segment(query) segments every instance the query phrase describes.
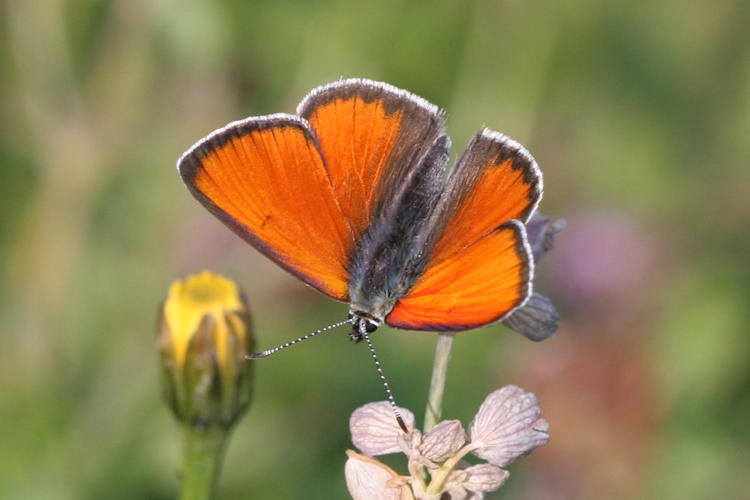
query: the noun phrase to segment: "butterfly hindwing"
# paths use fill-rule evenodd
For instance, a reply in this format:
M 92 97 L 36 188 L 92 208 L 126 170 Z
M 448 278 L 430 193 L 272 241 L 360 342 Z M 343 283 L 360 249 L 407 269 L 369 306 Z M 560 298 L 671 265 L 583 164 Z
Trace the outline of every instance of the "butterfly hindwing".
M 389 325 L 404 329 L 446 331 L 457 331 L 478 327 L 501 319 L 525 300 L 531 292 L 533 266 L 524 228 L 520 222 L 513 220 L 497 228 L 467 247 L 450 259 L 446 259 L 434 265 L 429 265 L 407 295 L 398 302 L 386 320 Z
M 208 209 L 236 233 L 278 264 L 318 290 L 338 300 L 348 300 L 348 260 L 354 245 L 352 231 L 343 215 L 330 181 L 317 140 L 307 121 L 292 115 L 280 114 L 234 122 L 201 140 L 183 155 L 178 162 L 178 170 L 191 193 Z

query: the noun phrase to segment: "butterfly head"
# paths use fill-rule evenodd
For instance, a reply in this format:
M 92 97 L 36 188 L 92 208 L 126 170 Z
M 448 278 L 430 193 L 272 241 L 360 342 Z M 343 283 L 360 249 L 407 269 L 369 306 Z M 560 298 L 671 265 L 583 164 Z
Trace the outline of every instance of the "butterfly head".
M 348 337 L 354 342 L 358 343 L 364 338 L 364 334 L 369 334 L 374 332 L 381 325 L 383 321 L 364 311 L 351 309 L 348 316 L 352 326 L 352 330 Z

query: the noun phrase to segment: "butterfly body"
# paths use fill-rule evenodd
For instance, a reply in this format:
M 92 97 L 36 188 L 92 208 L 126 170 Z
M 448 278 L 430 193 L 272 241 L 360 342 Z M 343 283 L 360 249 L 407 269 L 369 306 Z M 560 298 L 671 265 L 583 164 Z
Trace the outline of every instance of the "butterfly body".
M 521 145 L 503 135 L 483 129 L 474 137 L 449 174 L 445 175 L 450 145 L 439 110 L 424 99 L 386 84 L 361 79 L 343 80 L 311 91 L 300 104 L 295 115 L 271 115 L 234 122 L 199 141 L 180 158 L 177 168 L 191 193 L 231 229 L 286 270 L 330 297 L 350 304 L 351 338 L 357 342 L 384 323 L 407 330 L 461 331 L 501 320 L 525 303 L 531 294 L 533 259 L 524 227 L 542 197 L 542 176 L 533 158 Z
M 422 273 L 431 247 L 435 239 L 428 237 L 436 222 L 431 216 L 435 213 L 444 185 L 445 167 L 448 161 L 450 142 L 447 136 L 440 136 L 415 171 L 396 203 L 379 207 L 378 214 L 370 224 L 353 254 L 349 267 L 350 276 L 349 291 L 352 326 L 351 340 L 360 341 L 363 327 L 369 333 L 382 323 L 398 301 L 407 294 L 412 285 Z

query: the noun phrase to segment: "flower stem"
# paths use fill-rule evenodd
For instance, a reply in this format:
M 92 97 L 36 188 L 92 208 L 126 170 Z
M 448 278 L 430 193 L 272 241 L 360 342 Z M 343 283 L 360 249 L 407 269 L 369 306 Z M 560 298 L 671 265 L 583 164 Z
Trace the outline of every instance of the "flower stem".
M 438 336 L 429 391 L 428 400 L 425 415 L 424 432 L 428 431 L 440 421 L 442 413 L 442 404 L 448 365 L 450 358 L 454 334 L 450 333 L 440 333 Z
M 183 462 L 181 500 L 205 500 L 213 498 L 222 462 L 228 430 L 216 427 L 212 427 L 205 429 L 196 429 L 189 425 L 185 425 L 185 442 Z
M 445 482 L 450 474 L 462 458 L 467 454 L 476 448 L 476 445 L 470 443 L 457 452 L 455 455 L 442 464 L 439 470 L 433 473 L 430 484 L 426 490 L 426 494 L 431 495 L 438 495 L 443 489 Z

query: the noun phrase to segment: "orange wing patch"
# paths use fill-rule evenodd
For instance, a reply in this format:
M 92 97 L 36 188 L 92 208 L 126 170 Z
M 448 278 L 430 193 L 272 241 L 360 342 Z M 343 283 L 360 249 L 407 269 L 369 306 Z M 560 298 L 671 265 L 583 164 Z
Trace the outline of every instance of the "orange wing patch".
M 312 91 L 299 105 L 298 114 L 309 121 L 319 141 L 333 188 L 343 213 L 352 228 L 353 238 L 357 239 L 372 221 L 380 200 L 390 200 L 396 196 L 396 190 L 427 152 L 435 140 L 443 131 L 443 124 L 436 107 L 418 97 L 385 84 L 360 80 L 345 80 Z
M 458 331 L 478 327 L 501 319 L 525 302 L 530 295 L 533 270 L 533 263 L 523 224 L 514 220 L 500 227 L 481 238 L 450 259 L 428 266 L 425 272 L 412 287 L 408 295 L 399 301 L 385 320 L 389 325 L 403 329 L 445 331 Z
M 353 246 L 351 228 L 347 225 L 330 184 L 323 160 L 314 136 L 303 120 L 291 115 L 273 115 L 233 123 L 200 141 L 179 160 L 178 168 L 186 184 L 194 196 L 231 229 L 281 266 L 320 291 L 338 300 L 348 300 L 346 265 Z
M 332 183 L 343 212 L 347 214 L 352 223 L 355 234 L 360 234 L 371 220 L 376 184 L 395 142 L 395 137 L 403 119 L 402 110 L 398 110 L 390 115 L 385 114 L 380 101 L 365 102 L 359 97 L 353 97 L 346 101 L 337 99 L 317 109 L 309 119 L 318 136 L 325 156 Z
M 446 224 L 430 258 L 434 263 L 450 257 L 500 225 L 512 219 L 517 219 L 526 222 L 538 205 L 542 194 L 542 177 L 534 159 L 521 145 L 501 134 L 484 129 L 472 139 L 451 173 L 441 216 Z

